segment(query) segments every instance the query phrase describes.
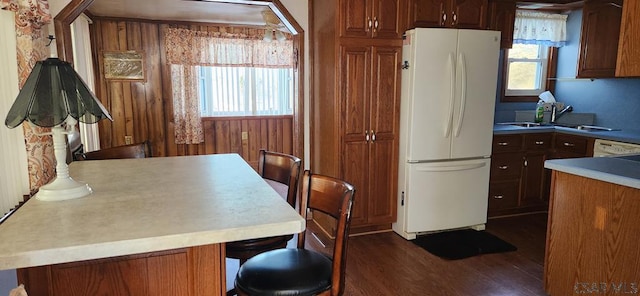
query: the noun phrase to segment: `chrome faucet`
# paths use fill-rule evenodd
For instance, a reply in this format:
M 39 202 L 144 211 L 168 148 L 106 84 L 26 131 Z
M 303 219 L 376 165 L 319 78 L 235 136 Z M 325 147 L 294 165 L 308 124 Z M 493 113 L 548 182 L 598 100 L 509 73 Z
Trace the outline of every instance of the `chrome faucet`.
M 552 124 L 556 123 L 556 120 L 566 113 L 570 112 L 574 109 L 573 108 L 571 105 L 567 105 L 566 107 L 559 111 L 557 111 L 556 104 L 552 104 L 552 106 L 550 122 Z

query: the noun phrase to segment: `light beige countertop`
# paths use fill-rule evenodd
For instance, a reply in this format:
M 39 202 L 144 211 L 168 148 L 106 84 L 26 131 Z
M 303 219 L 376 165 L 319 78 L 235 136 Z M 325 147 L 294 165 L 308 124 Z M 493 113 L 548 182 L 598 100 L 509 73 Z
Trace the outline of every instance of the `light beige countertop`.
M 305 226 L 303 218 L 293 209 L 237 154 L 213 155 L 72 162 L 69 175 L 76 180 L 88 183 L 94 192 L 89 196 L 73 200 L 50 202 L 31 199 L 0 226 L 0 270 L 70 262 L 158 251 L 301 232 Z

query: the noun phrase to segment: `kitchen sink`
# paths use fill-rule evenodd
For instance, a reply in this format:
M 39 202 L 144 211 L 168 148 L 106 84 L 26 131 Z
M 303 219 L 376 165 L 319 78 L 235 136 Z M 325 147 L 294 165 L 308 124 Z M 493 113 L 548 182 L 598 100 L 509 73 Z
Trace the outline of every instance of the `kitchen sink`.
M 503 123 L 498 123 L 496 124 L 503 125 L 510 125 L 522 127 L 539 127 L 545 125 L 541 123 L 529 122 L 505 122 Z
M 579 130 L 592 131 L 611 131 L 620 130 L 618 129 L 611 128 L 598 126 L 587 125 L 580 125 L 575 128 Z
M 543 123 L 527 122 L 505 122 L 496 124 L 503 125 L 508 125 L 528 128 L 537 127 L 556 127 L 572 129 L 584 131 L 616 131 L 621 129 L 610 128 L 601 126 L 587 125 L 578 125 L 556 124 Z

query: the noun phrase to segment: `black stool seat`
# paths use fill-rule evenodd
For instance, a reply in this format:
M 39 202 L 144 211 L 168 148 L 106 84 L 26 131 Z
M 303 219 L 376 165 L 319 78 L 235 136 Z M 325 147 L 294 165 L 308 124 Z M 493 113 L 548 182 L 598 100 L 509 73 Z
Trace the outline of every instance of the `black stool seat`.
M 332 261 L 324 255 L 314 251 L 303 249 L 280 249 L 257 255 L 244 263 L 239 270 L 235 282 L 235 286 L 251 295 L 276 295 L 280 296 L 291 295 L 313 295 L 331 288 Z

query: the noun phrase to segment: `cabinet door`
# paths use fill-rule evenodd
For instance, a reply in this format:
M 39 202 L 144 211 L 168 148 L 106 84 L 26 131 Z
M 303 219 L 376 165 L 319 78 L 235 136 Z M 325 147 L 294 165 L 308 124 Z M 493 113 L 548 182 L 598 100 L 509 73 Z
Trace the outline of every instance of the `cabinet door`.
M 451 0 L 452 5 L 450 11 L 453 14 L 447 22 L 449 26 L 464 29 L 486 29 L 486 14 L 488 7 L 488 0 Z
M 584 78 L 600 78 L 615 77 L 616 63 L 618 51 L 618 41 L 620 34 L 620 26 L 622 11 L 622 0 L 610 1 L 602 1 L 593 0 L 585 2 L 583 10 L 581 39 L 578 68 L 577 77 Z
M 409 13 L 408 20 L 409 18 L 408 28 L 425 27 L 441 27 L 445 26 L 446 16 L 446 0 L 409 0 Z
M 373 63 L 372 61 L 371 97 L 369 110 L 370 116 L 370 125 L 372 132 L 378 141 L 385 140 L 395 140 L 398 132 L 398 124 L 400 101 L 400 75 L 401 53 L 401 47 L 373 47 L 372 52 Z
M 368 171 L 369 175 L 369 191 L 367 196 L 360 195 L 360 198 L 367 198 L 367 222 L 370 224 L 379 224 L 395 222 L 396 216 L 397 160 L 397 143 L 394 139 L 388 138 L 376 138 L 376 140 L 371 142 L 370 149 L 369 167 Z
M 356 187 L 360 199 L 354 203 L 352 217 L 352 226 L 361 225 L 367 223 L 367 213 L 369 196 L 368 181 L 369 170 L 368 166 L 369 160 L 370 131 L 369 112 L 371 65 L 371 46 L 342 46 L 341 51 L 341 108 L 341 129 L 343 138 L 342 171 L 342 178 Z
M 640 38 L 637 38 L 638 34 L 640 31 L 640 18 L 637 17 L 640 15 L 640 1 L 624 1 L 621 23 L 621 29 L 619 39 L 616 72 L 616 76 L 621 77 L 636 77 L 640 76 Z
M 542 152 L 537 152 L 533 153 L 527 153 L 525 157 L 523 180 L 523 190 L 520 201 L 520 206 L 525 206 L 542 204 L 547 200 L 548 188 L 546 181 L 546 172 L 544 166 L 544 162 L 546 159 L 546 153 Z
M 516 2 L 513 0 L 491 0 L 489 8 L 489 21 L 488 28 L 491 30 L 501 31 L 501 48 L 511 48 L 513 41 L 513 35 L 516 7 Z
M 370 132 L 369 123 L 369 108 L 371 65 L 371 48 L 367 46 L 343 46 L 341 49 L 341 85 L 340 89 L 341 115 L 342 116 L 341 127 L 342 132 L 345 141 L 365 141 Z
M 374 2 L 373 7 L 373 25 L 372 32 L 374 37 L 383 38 L 400 38 L 403 33 L 401 29 L 400 3 L 404 0 L 370 0 Z
M 341 167 L 342 167 L 342 174 L 341 178 L 353 185 L 356 189 L 357 193 L 357 200 L 353 204 L 351 221 L 353 227 L 364 225 L 368 223 L 368 212 L 370 200 L 369 181 L 369 152 L 370 141 L 346 141 L 344 144 Z
M 367 37 L 372 36 L 372 32 L 373 18 L 372 14 L 373 10 L 372 4 L 372 0 L 341 0 L 341 14 L 340 18 L 342 23 L 340 37 Z
M 390 223 L 395 221 L 396 210 L 397 164 L 398 145 L 397 138 L 399 119 L 399 94 L 401 47 L 373 47 L 372 52 L 373 76 L 372 76 L 370 112 L 372 134 L 369 167 L 370 188 L 368 200 L 369 204 L 368 223 Z

